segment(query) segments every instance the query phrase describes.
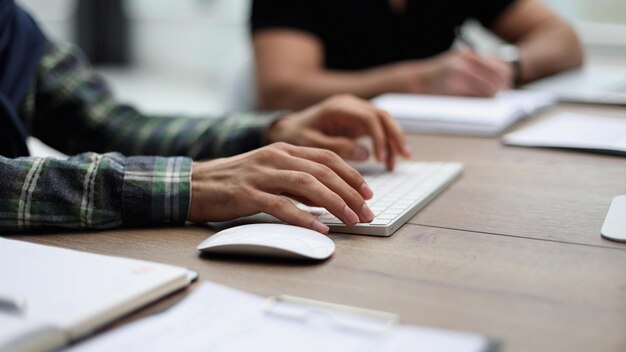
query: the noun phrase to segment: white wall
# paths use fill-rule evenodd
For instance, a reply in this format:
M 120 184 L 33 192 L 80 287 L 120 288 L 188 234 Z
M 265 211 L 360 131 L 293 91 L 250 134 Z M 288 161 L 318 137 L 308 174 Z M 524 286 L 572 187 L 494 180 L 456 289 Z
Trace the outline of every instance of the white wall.
M 579 34 L 583 42 L 587 47 L 589 52 L 597 56 L 616 51 L 619 55 L 623 55 L 626 50 L 626 0 L 545 0 L 553 7 L 573 23 Z
M 247 22 L 250 0 L 126 0 L 126 8 L 130 23 L 131 58 L 134 68 L 127 69 L 100 67 L 100 71 L 110 78 L 117 93 L 124 100 L 128 100 L 147 110 L 184 111 L 195 113 L 208 110 L 214 112 L 232 109 L 232 96 L 236 78 L 249 63 L 251 56 L 248 37 Z M 22 0 L 19 2 L 29 9 L 51 37 L 72 42 L 73 16 L 77 0 Z M 166 92 L 174 96 L 169 99 L 162 99 Z
M 571 19 L 583 21 L 609 23 L 626 25 L 626 1 L 622 0 L 545 0 L 547 2 L 565 16 Z
M 187 70 L 210 75 L 221 76 L 234 70 L 249 53 L 246 23 L 249 4 L 248 0 L 132 0 L 127 2 L 132 25 L 131 34 L 134 48 L 132 56 L 138 64 L 159 67 L 166 67 L 172 65 L 178 70 Z
M 251 0 L 127 0 L 127 11 L 131 21 L 131 32 L 133 47 L 132 57 L 138 66 L 180 71 L 192 71 L 220 81 L 238 71 L 240 67 L 250 56 L 248 44 L 246 23 Z M 614 45 L 626 47 L 626 0 L 543 0 L 575 23 L 585 42 L 591 45 Z M 24 4 L 30 8 L 41 21 L 52 36 L 71 40 L 71 21 L 75 0 L 20 0 Z
M 248 53 L 246 24 L 250 0 L 127 0 L 126 5 L 127 13 L 131 21 L 130 32 L 133 49 L 131 56 L 137 64 L 142 66 L 173 67 L 177 70 L 186 70 L 205 73 L 221 72 L 238 61 L 240 57 Z M 32 12 L 52 37 L 72 41 L 73 14 L 76 0 L 24 0 L 19 1 Z
M 72 36 L 72 21 L 75 4 L 75 0 L 17 0 L 17 2 L 28 10 L 44 27 L 47 33 L 52 37 L 66 40 L 70 40 Z

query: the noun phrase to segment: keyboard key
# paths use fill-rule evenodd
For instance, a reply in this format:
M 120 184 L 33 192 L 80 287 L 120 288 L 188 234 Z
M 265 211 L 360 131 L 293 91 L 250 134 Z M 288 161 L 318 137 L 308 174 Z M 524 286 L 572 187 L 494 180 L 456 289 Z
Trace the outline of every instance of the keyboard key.
M 386 236 L 391 234 L 390 229 L 399 227 L 397 223 L 407 213 L 414 214 L 430 198 L 431 194 L 442 189 L 455 177 L 461 172 L 462 166 L 456 163 L 411 162 L 407 162 L 399 164 L 393 173 L 379 172 L 372 174 L 364 174 L 364 178 L 374 193 L 374 197 L 366 202 L 375 214 L 374 220 L 370 223 L 361 223 L 356 226 L 347 227 L 338 219 L 328 212 L 322 214 L 317 218 L 331 227 L 331 231 Z

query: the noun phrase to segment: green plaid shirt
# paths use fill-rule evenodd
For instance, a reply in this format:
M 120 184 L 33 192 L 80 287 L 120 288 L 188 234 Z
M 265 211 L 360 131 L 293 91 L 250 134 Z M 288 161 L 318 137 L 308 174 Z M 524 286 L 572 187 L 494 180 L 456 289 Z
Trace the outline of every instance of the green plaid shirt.
M 278 118 L 278 114 L 261 114 L 243 113 L 217 118 L 190 119 L 178 116 L 146 116 L 131 107 L 116 102 L 104 80 L 95 73 L 81 52 L 72 47 L 48 43 L 47 50 L 41 61 L 30 93 L 22 105 L 20 114 L 31 134 L 66 154 L 77 155 L 65 160 L 50 158 L 30 157 L 11 159 L 0 157 L 0 232 L 14 232 L 47 227 L 59 227 L 75 229 L 105 229 L 114 227 L 183 223 L 187 218 L 190 201 L 191 159 L 206 159 L 237 154 L 262 146 L 267 127 Z

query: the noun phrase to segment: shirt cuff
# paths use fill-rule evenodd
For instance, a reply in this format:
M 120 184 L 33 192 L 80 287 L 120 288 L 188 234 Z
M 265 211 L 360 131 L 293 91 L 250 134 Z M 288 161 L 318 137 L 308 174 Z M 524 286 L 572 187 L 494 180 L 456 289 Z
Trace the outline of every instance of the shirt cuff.
M 124 226 L 138 226 L 168 224 L 182 224 L 187 220 L 190 202 L 191 176 L 192 159 L 184 157 L 153 157 L 139 156 L 137 157 L 127 157 L 126 162 L 122 193 L 122 221 Z

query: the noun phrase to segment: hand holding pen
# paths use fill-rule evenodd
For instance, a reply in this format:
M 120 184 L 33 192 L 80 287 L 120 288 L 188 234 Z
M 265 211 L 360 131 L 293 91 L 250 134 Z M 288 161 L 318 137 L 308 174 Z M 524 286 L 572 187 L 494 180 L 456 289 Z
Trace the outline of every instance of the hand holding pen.
M 408 92 L 446 95 L 484 97 L 492 97 L 501 90 L 512 88 L 513 82 L 513 67 L 508 63 L 493 57 L 488 57 L 479 55 L 473 42 L 457 29 L 456 33 L 457 41 L 462 44 L 459 48 L 420 62 L 408 65 L 404 74 L 409 78 Z

